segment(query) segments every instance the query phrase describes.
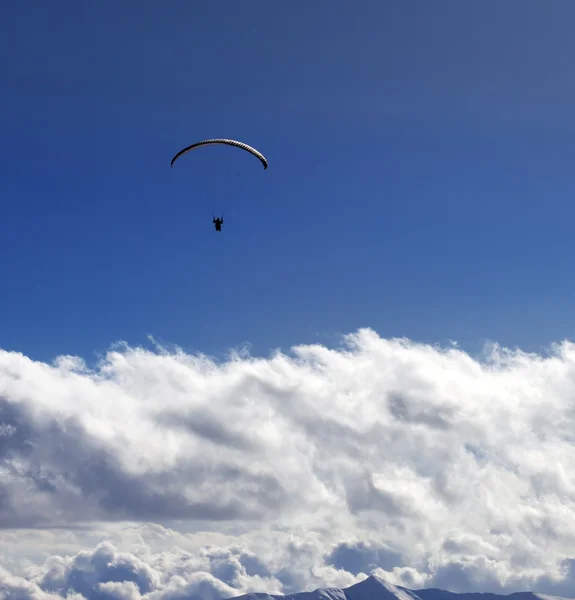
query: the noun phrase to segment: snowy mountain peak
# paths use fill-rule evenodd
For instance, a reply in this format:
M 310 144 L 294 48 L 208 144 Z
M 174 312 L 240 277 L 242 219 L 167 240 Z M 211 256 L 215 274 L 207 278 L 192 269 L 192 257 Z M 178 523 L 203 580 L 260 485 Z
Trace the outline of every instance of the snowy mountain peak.
M 506 595 L 501 595 L 490 593 L 456 593 L 438 589 L 429 589 L 413 590 L 392 584 L 377 576 L 371 575 L 364 580 L 347 588 L 324 588 L 309 592 L 303 592 L 286 595 L 272 595 L 264 593 L 256 593 L 239 596 L 230 600 L 575 600 L 575 598 L 563 598 L 529 592 L 519 592 Z

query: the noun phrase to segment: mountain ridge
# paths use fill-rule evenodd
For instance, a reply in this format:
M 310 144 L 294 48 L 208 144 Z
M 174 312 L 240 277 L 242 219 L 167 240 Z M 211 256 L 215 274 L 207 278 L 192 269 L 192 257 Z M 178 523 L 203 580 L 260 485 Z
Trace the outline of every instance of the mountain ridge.
M 324 588 L 319 588 L 313 591 L 299 592 L 284 595 L 280 594 L 268 594 L 264 592 L 259 592 L 244 594 L 227 600 L 575 600 L 575 598 L 569 598 L 529 592 L 516 592 L 508 594 L 499 594 L 487 592 L 480 592 L 458 593 L 436 588 L 430 588 L 414 590 L 392 584 L 377 576 L 371 575 L 362 581 L 345 588 L 328 587 Z

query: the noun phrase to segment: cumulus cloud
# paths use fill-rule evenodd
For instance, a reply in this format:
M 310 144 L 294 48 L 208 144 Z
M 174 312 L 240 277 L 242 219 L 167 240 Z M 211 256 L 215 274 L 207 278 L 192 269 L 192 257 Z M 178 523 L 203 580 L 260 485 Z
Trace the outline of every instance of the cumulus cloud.
M 15 352 L 0 352 L 0 562 L 6 569 L 2 578 L 35 594 L 81 594 L 90 600 L 160 594 L 209 600 L 251 591 L 291 592 L 323 586 L 345 587 L 374 571 L 397 585 L 447 587 L 455 591 L 532 589 L 560 594 L 575 583 L 572 566 L 575 555 L 575 345 L 563 343 L 544 356 L 491 347 L 480 360 L 453 346 L 442 348 L 397 339 L 387 340 L 367 328 L 345 338 L 342 347 L 302 346 L 262 359 L 235 353 L 221 362 L 176 350 L 120 347 L 109 352 L 93 370 L 76 357 L 61 357 L 52 364 L 39 363 Z

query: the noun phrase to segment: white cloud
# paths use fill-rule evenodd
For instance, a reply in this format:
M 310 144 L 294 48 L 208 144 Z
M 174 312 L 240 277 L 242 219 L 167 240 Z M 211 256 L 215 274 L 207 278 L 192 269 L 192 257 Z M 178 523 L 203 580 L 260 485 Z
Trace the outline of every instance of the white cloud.
M 238 354 L 221 363 L 183 353 L 123 347 L 110 352 L 94 371 L 74 357 L 64 357 L 49 366 L 16 353 L 0 352 L 0 536 L 0 564 L 30 584 L 29 562 L 52 561 L 41 569 L 61 569 L 82 554 L 102 552 L 99 542 L 106 539 L 109 552 L 128 552 L 160 577 L 173 572 L 171 583 L 155 581 L 150 590 L 209 597 L 236 591 L 293 591 L 327 585 L 346 586 L 379 567 L 391 583 L 496 590 L 544 586 L 541 592 L 556 593 L 562 580 L 575 581 L 568 560 L 575 556 L 575 346 L 565 342 L 546 357 L 493 347 L 480 362 L 451 344 L 447 350 L 403 340 L 384 340 L 368 329 L 347 337 L 345 347 L 302 346 L 264 360 Z M 134 580 L 109 580 L 102 574 L 100 593 L 107 597 L 135 598 Z

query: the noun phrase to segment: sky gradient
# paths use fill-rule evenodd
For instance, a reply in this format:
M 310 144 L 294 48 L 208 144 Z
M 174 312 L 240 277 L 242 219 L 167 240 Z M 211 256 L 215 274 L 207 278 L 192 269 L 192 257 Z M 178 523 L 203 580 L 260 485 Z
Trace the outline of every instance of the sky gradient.
M 67 352 L 91 359 L 117 339 L 141 345 L 149 335 L 195 350 L 214 352 L 249 342 L 255 352 L 333 337 L 368 325 L 383 334 L 443 343 L 452 338 L 474 351 L 488 339 L 532 349 L 572 335 L 573 156 L 575 77 L 570 66 L 575 44 L 569 28 L 575 9 L 566 1 L 545 5 L 535 2 L 365 2 L 359 7 L 337 0 L 329 4 L 209 3 L 79 3 L 63 0 L 57 5 L 24 1 L 5 7 L 0 31 L 4 82 L 0 191 L 4 209 L 0 227 L 2 346 L 46 360 Z M 172 154 L 195 140 L 221 136 L 240 139 L 260 149 L 271 163 L 268 172 L 247 173 L 259 166 L 229 153 L 207 150 L 170 170 Z M 214 235 L 211 202 L 222 191 L 228 218 L 222 235 Z M 248 181 L 237 194 L 232 190 L 242 164 Z

